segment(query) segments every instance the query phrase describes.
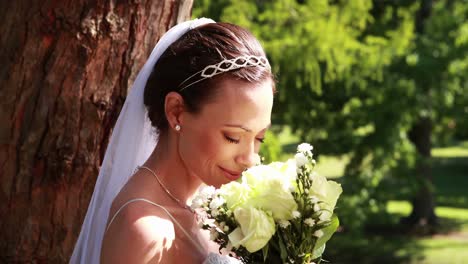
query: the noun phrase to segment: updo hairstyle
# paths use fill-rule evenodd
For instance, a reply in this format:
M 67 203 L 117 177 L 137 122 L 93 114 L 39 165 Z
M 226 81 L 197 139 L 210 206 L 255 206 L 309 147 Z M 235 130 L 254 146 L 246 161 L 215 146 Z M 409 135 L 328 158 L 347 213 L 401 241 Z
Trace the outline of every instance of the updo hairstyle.
M 202 70 L 207 66 L 216 64 L 224 60 L 246 55 L 265 56 L 262 46 L 256 38 L 247 30 L 238 26 L 228 23 L 209 23 L 189 31 L 167 48 L 155 65 L 145 87 L 144 96 L 144 103 L 147 108 L 149 117 L 153 126 L 162 134 L 168 129 L 168 122 L 165 115 L 165 97 L 170 91 L 178 92 L 183 98 L 188 111 L 192 113 L 198 113 L 202 105 L 215 96 L 220 80 L 229 79 L 242 80 L 252 83 L 260 83 L 272 79 L 272 92 L 275 91 L 273 76 L 269 67 L 245 67 L 220 74 L 196 83 L 180 91 L 180 84 L 194 74 Z

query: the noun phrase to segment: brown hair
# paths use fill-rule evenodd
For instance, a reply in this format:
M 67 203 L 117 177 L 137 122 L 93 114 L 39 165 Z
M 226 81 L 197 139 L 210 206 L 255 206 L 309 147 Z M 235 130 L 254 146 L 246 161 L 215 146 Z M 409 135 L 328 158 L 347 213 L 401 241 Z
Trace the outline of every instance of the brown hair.
M 268 80 L 272 80 L 272 89 L 275 93 L 274 79 L 270 69 L 265 67 L 245 67 L 217 75 L 194 84 L 180 92 L 179 86 L 184 80 L 205 68 L 206 66 L 216 64 L 223 60 L 246 55 L 265 56 L 263 49 L 257 39 L 247 30 L 238 26 L 227 23 L 210 23 L 191 30 L 171 45 L 167 49 L 161 56 L 154 67 L 145 87 L 144 96 L 144 103 L 148 110 L 149 119 L 154 127 L 163 132 L 167 129 L 168 123 L 165 115 L 164 104 L 166 95 L 172 91 L 179 92 L 183 98 L 188 111 L 196 113 L 200 110 L 202 105 L 212 98 L 216 92 L 217 84 L 221 79 L 230 78 L 247 81 L 253 83 L 260 83 Z

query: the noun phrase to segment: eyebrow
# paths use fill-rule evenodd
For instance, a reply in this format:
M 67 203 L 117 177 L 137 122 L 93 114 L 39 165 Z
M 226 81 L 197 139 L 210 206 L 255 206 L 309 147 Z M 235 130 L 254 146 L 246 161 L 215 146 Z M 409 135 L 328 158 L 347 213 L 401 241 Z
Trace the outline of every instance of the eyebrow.
M 240 128 L 248 132 L 252 132 L 252 130 L 241 125 L 231 124 L 225 124 L 224 126 L 228 127 L 239 128 Z M 266 126 L 268 127 L 266 127 L 261 131 L 266 130 L 271 127 L 271 123 Z

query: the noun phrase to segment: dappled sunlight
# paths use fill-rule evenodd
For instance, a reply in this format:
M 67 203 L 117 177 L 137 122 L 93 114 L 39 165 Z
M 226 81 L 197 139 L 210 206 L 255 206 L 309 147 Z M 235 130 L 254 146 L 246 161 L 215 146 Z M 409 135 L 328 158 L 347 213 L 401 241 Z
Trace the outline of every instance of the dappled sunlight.
M 323 155 L 319 157 L 317 165 L 317 172 L 322 175 L 330 179 L 339 178 L 343 176 L 345 171 L 345 167 L 349 161 L 349 156 L 338 156 L 340 157 L 326 156 Z
M 457 157 L 461 158 L 465 157 L 468 158 L 468 141 L 464 141 L 454 145 L 442 148 L 436 148 L 432 149 L 431 153 L 433 157 L 440 157 L 438 158 L 447 157 Z

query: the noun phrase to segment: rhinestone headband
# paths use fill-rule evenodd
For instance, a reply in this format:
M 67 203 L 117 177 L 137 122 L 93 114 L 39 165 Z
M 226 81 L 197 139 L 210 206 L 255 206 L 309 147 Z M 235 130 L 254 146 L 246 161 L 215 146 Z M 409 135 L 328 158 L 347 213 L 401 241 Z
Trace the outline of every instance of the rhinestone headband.
M 246 55 L 248 56 L 240 56 L 235 58 L 229 59 L 225 59 L 217 64 L 211 65 L 206 66 L 202 71 L 197 72 L 186 79 L 179 85 L 179 91 L 182 91 L 187 88 L 193 85 L 206 79 L 222 73 L 230 71 L 241 68 L 250 67 L 261 67 L 270 68 L 269 61 L 263 56 Z

